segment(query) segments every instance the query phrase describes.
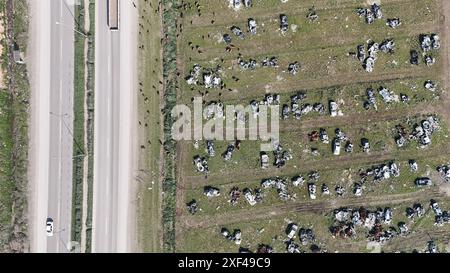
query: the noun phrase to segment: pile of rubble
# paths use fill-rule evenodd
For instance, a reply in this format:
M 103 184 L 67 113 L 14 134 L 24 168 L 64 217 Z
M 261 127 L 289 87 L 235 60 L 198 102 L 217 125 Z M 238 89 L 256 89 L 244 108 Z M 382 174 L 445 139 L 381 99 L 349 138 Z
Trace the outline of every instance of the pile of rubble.
M 223 88 L 223 84 L 220 75 L 222 73 L 222 69 L 219 65 L 214 69 L 204 69 L 199 65 L 195 64 L 187 77 L 185 78 L 188 85 L 195 85 L 199 84 L 205 87 L 206 88 Z M 201 83 L 199 80 L 199 79 L 201 75 L 203 80 Z M 202 72 L 203 69 L 203 73 Z
M 397 132 L 398 134 L 395 139 L 397 146 L 401 147 L 405 145 L 407 141 L 412 140 L 417 140 L 419 144 L 422 148 L 427 146 L 431 144 L 431 138 L 432 134 L 439 130 L 440 127 L 438 118 L 434 116 L 429 116 L 420 122 L 420 125 L 415 123 L 412 133 L 408 134 L 403 126 L 399 125 L 396 126 Z
M 371 24 L 377 19 L 381 19 L 383 15 L 381 9 L 381 8 L 378 4 L 374 3 L 375 4 L 372 4 L 370 8 L 358 8 L 356 11 L 357 15 L 361 17 L 364 17 L 367 24 Z
M 395 42 L 391 39 L 386 39 L 380 44 L 370 40 L 367 43 L 367 55 L 366 52 L 366 47 L 363 45 L 357 45 L 357 51 L 356 56 L 358 60 L 362 63 L 363 68 L 368 72 L 372 72 L 374 68 L 375 62 L 378 57 L 377 55 L 379 51 L 386 53 L 393 53 L 395 49 Z
M 372 178 L 374 182 L 380 182 L 388 179 L 392 177 L 390 176 L 397 177 L 400 175 L 400 170 L 397 164 L 393 161 L 392 161 L 387 164 L 382 164 L 374 166 L 370 168 L 365 171 L 360 172 L 361 183 L 362 183 L 366 182 L 368 178 Z
M 434 199 L 430 200 L 430 206 L 433 211 L 435 214 L 435 225 L 439 226 L 443 226 L 445 224 L 450 223 L 450 216 L 448 212 L 449 211 L 442 211 L 439 205 Z
M 222 228 L 221 231 L 221 233 L 227 240 L 235 242 L 235 244 L 241 244 L 242 239 L 242 235 L 240 230 L 239 229 L 235 229 L 232 234 L 227 228 Z
M 289 192 L 288 192 L 286 180 L 278 177 L 274 178 L 263 179 L 261 183 L 261 187 L 265 189 L 273 188 L 276 189 L 280 199 L 284 201 L 291 199 L 291 196 Z
M 296 92 L 298 93 L 292 96 L 291 97 L 291 107 L 288 106 L 290 105 L 284 104 L 282 108 L 282 114 L 281 112 L 282 119 L 286 119 L 290 117 L 291 111 L 294 117 L 294 118 L 299 119 L 304 115 L 306 115 L 313 112 L 316 112 L 322 115 L 325 114 L 325 108 L 323 104 L 321 103 L 308 104 L 310 103 L 300 104 L 300 102 L 306 98 L 306 93 L 302 92 Z
M 439 165 L 437 168 L 437 170 L 439 174 L 445 182 L 449 182 L 450 180 L 450 165 Z

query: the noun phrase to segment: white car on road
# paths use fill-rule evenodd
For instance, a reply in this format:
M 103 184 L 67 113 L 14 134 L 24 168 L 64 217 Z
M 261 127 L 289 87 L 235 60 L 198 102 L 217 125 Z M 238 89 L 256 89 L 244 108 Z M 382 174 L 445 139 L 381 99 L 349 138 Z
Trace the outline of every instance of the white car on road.
M 46 230 L 47 236 L 53 236 L 53 219 L 49 218 L 47 218 L 46 225 Z

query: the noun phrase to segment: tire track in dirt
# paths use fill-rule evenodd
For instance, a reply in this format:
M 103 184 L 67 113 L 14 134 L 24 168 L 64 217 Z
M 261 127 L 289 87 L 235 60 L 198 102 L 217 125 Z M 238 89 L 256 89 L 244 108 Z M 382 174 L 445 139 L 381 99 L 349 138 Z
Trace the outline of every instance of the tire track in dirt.
M 397 194 L 371 197 L 331 200 L 315 202 L 316 201 L 306 201 L 272 206 L 268 206 L 252 209 L 248 209 L 232 212 L 212 215 L 198 216 L 185 215 L 181 216 L 181 222 L 186 229 L 211 227 L 217 225 L 224 225 L 241 222 L 243 218 L 247 222 L 263 219 L 270 217 L 275 217 L 292 212 L 303 212 L 326 213 L 341 207 L 358 207 L 363 206 L 369 208 L 384 205 L 394 205 L 429 198 L 445 198 L 444 194 L 440 193 L 437 188 L 432 190 L 418 191 L 413 193 Z

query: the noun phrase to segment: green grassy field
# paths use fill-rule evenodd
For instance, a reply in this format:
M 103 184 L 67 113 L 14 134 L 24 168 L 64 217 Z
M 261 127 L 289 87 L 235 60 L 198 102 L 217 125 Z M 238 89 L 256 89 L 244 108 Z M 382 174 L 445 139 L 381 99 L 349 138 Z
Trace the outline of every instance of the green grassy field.
M 220 156 L 231 141 L 215 141 L 216 156 L 208 158 L 209 174 L 196 173 L 192 160 L 195 155 L 206 156 L 205 141 L 200 141 L 198 150 L 193 147 L 193 141 L 180 141 L 178 151 L 181 157 L 178 167 L 177 216 L 179 225 L 177 247 L 178 251 L 235 252 L 239 247 L 223 238 L 219 232 L 221 227 L 240 228 L 247 237 L 240 246 L 255 251 L 259 243 L 269 244 L 282 253 L 286 250 L 284 230 L 288 217 L 315 227 L 322 248 L 332 252 L 368 252 L 364 231 L 358 231 L 358 237 L 349 240 L 333 239 L 328 229 L 331 224 L 329 214 L 333 206 L 366 202 L 367 207 L 388 204 L 395 199 L 395 225 L 400 221 L 406 221 L 404 210 L 414 198 L 420 198 L 427 207 L 430 198 L 440 198 L 443 207 L 448 207 L 450 200 L 442 189 L 443 185 L 435 170 L 436 166 L 448 162 L 448 113 L 440 112 L 441 106 L 449 104 L 445 95 L 443 57 L 438 49 L 429 53 L 436 58 L 436 64 L 428 68 L 422 61 L 418 67 L 410 64 L 410 50 L 420 50 L 419 35 L 440 32 L 440 1 L 432 0 L 382 1 L 383 18 L 370 25 L 356 15 L 356 8 L 368 6 L 362 1 L 307 0 L 286 2 L 254 0 L 251 8 L 242 8 L 236 11 L 228 6 L 228 1 L 185 1 L 180 10 L 178 68 L 180 72 L 179 102 L 192 106 L 192 98 L 202 95 L 205 102 L 220 101 L 225 105 L 247 104 L 252 100 L 262 101 L 265 94 L 280 94 L 280 104 L 290 104 L 290 97 L 298 91 L 306 92 L 306 99 L 299 104 L 323 103 L 326 114 L 310 113 L 298 120 L 291 118 L 280 121 L 280 142 L 294 157 L 282 168 L 271 167 L 261 171 L 259 159 L 260 141 L 242 140 L 240 150 L 234 151 L 232 159 L 226 163 Z M 264 201 L 251 207 L 242 195 L 236 206 L 232 206 L 228 201 L 231 188 L 236 185 L 240 190 L 259 187 L 262 179 L 276 176 L 288 178 L 301 174 L 305 176 L 312 170 L 318 170 L 321 177 L 317 182 L 318 200 L 309 200 L 306 184 L 299 188 L 287 186 L 296 200 L 281 201 L 274 189 L 263 189 Z M 429 231 L 444 252 L 447 227 L 435 227 L 433 214 L 427 213 L 425 217 L 416 223 L 408 223 L 415 232 L 403 238 L 396 238 L 381 248 L 387 251 L 424 249 L 428 239 L 424 234 Z M 400 149 L 395 143 L 396 125 L 403 125 L 410 133 L 414 125 L 430 114 L 439 116 L 441 129 L 432 136 L 432 145 L 420 149 L 417 141 L 412 140 Z M 362 199 L 352 194 L 354 183 L 359 180 L 359 170 L 394 160 L 400 165 L 401 175 L 379 183 L 365 182 Z M 367 73 L 358 60 L 351 55 L 359 44 L 366 45 L 368 40 L 379 42 L 392 38 L 396 44 L 394 53 L 379 53 L 373 73 Z M 324 127 L 332 140 L 335 128 L 340 128 L 355 146 L 352 154 L 333 155 L 331 144 L 310 141 L 307 134 Z M 219 74 L 225 85 L 223 89 L 206 89 L 201 85 L 188 85 L 185 80 L 195 63 L 206 69 L 223 68 Z M 272 55 L 278 58 L 279 68 L 258 67 L 253 70 L 242 70 L 237 62 L 239 58 L 261 60 Z M 376 91 L 380 86 L 387 87 L 397 95 L 404 94 L 410 98 L 408 103 L 398 102 L 384 103 Z M 369 86 L 375 90 L 377 109 L 364 110 L 363 104 L 367 99 L 366 90 Z M 419 189 L 413 185 L 418 176 L 429 176 L 437 183 L 430 188 Z M 208 198 L 203 195 L 203 186 L 217 186 L 221 191 L 220 197 Z M 330 100 L 337 101 L 344 116 L 330 117 L 328 106 Z M 279 31 L 279 14 L 287 14 L 290 27 L 284 36 Z M 193 199 L 198 200 L 199 212 L 191 216 L 184 205 Z M 247 30 L 247 18 L 254 18 L 258 24 L 257 35 L 250 35 Z M 298 60 L 301 67 L 298 75 L 290 75 L 287 71 L 288 64 Z M 400 17 L 402 25 L 395 29 L 386 26 L 386 18 Z M 241 40 L 230 32 L 230 26 L 239 26 L 246 38 Z M 425 89 L 424 82 L 430 79 L 437 83 L 438 88 L 435 93 Z M 361 138 L 367 138 L 371 144 L 371 151 L 365 154 L 360 146 Z M 416 159 L 420 167 L 417 173 L 410 172 L 407 162 L 411 159 Z M 332 192 L 332 196 L 321 196 L 319 188 L 325 182 Z M 339 185 L 346 189 L 347 194 L 337 198 L 333 188 Z M 314 8 L 319 18 L 311 23 L 307 18 L 310 8 Z M 228 51 L 222 38 L 223 34 L 231 34 L 232 41 Z M 311 148 L 319 150 L 319 156 L 312 155 Z M 275 157 L 269 152 L 270 164 Z M 216 243 L 207 245 L 213 239 Z

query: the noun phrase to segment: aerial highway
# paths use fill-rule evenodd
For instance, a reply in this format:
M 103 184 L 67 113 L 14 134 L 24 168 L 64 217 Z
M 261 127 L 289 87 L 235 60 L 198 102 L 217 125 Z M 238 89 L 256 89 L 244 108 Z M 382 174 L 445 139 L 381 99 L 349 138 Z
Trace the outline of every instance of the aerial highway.
M 30 5 L 31 9 L 31 28 L 30 33 L 32 45 L 29 56 L 32 91 L 30 141 L 30 161 L 29 165 L 30 187 L 30 225 L 31 243 L 30 247 L 32 252 L 69 252 L 71 247 L 72 182 L 73 126 L 74 33 L 73 0 L 31 0 Z M 53 236 L 46 236 L 46 223 L 47 217 L 53 219 Z
M 136 73 L 137 11 L 132 1 L 119 1 L 117 13 L 118 27 L 112 27 L 108 17 L 108 1 L 97 1 L 95 11 L 96 38 L 95 43 L 95 100 L 94 143 L 94 171 L 92 243 L 92 252 L 123 252 L 132 251 L 133 223 L 131 204 L 131 190 L 132 172 L 131 168 L 132 162 L 132 125 L 134 113 L 133 100 L 137 83 Z

